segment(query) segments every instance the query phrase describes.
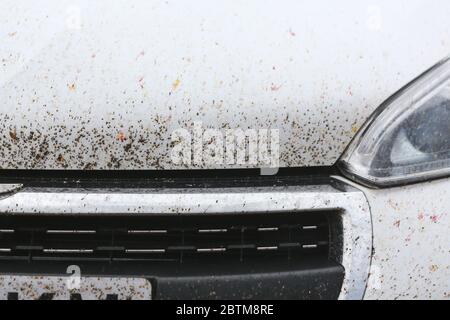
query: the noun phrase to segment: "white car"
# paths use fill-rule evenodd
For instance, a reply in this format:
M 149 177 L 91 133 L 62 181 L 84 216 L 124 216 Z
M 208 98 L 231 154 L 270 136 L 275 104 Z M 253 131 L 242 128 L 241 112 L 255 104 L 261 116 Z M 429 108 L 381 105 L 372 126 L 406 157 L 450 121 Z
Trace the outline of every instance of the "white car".
M 447 0 L 307 1 L 287 0 L 169 1 L 100 1 L 4 0 L 0 2 L 0 248 L 0 299 L 450 299 L 450 4 Z

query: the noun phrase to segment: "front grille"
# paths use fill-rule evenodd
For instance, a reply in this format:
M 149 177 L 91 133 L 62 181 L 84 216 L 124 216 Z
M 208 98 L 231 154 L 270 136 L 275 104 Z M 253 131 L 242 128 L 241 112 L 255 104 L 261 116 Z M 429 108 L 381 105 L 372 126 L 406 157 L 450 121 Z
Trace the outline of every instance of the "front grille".
M 234 214 L 131 216 L 84 216 L 6 215 L 0 217 L 0 260 L 24 263 L 61 261 L 72 262 L 100 262 L 110 264 L 118 262 L 149 262 L 180 266 L 188 264 L 209 262 L 243 264 L 258 261 L 296 261 L 308 259 L 329 259 L 329 255 L 331 243 L 329 213 L 316 212 L 312 213 L 272 213 L 258 213 Z
M 77 265 L 84 276 L 147 278 L 152 284 L 152 298 L 160 299 L 336 299 L 339 294 L 345 272 L 339 261 L 342 230 L 338 211 L 316 211 L 312 212 L 270 212 L 266 213 L 206 214 L 135 215 L 127 214 L 120 215 L 92 214 L 88 215 L 0 214 L 0 274 L 25 275 L 51 275 L 64 276 L 71 265 Z

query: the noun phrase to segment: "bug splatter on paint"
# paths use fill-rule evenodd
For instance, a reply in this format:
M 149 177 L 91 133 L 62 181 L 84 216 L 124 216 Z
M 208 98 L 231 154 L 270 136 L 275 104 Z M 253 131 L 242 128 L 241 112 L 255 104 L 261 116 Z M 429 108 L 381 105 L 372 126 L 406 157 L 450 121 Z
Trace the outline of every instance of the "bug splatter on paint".
M 437 215 L 432 215 L 431 214 L 430 219 L 433 223 L 437 223 L 439 220 L 439 216 Z
M 177 78 L 172 84 L 172 90 L 174 91 L 178 88 L 181 83 L 181 80 Z
M 272 83 L 270 87 L 270 90 L 273 91 L 277 91 L 281 89 L 282 85 L 277 85 Z
M 15 141 L 19 140 L 18 139 L 16 130 L 13 130 L 9 132 L 10 138 Z
M 440 268 L 436 265 L 434 264 L 430 266 L 429 269 L 431 272 L 435 272 Z
M 119 132 L 116 137 L 117 140 L 121 142 L 127 141 L 125 140 L 127 139 L 125 133 L 123 131 L 119 131 Z

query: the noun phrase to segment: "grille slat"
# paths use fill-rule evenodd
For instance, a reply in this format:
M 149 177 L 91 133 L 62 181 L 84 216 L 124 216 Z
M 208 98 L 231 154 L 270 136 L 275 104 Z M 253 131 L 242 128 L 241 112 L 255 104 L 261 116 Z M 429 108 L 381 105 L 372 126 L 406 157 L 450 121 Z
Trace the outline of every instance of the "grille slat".
M 306 256 L 314 255 L 328 257 L 329 245 L 329 227 L 326 213 L 293 213 L 188 215 L 180 216 L 111 216 L 107 217 L 93 216 L 0 216 L 0 260 L 48 261 L 115 261 L 169 261 L 181 264 L 199 260 L 223 258 L 243 262 L 258 259 L 302 259 Z

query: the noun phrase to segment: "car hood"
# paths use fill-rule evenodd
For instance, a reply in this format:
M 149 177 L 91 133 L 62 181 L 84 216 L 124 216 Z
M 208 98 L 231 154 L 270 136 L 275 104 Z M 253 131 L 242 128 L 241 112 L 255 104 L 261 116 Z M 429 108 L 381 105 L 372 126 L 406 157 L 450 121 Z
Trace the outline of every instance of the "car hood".
M 5 0 L 0 3 L 0 168 L 7 169 L 155 169 L 257 167 L 260 164 L 192 163 L 175 164 L 171 156 L 173 131 L 182 128 L 188 130 L 197 122 L 210 129 L 279 129 L 280 167 L 327 166 L 334 164 L 359 128 L 382 101 L 450 52 L 449 1 L 377 1 L 375 6 L 355 0 L 343 2 L 331 1 L 195 1 L 41 1 L 38 7 L 34 1 Z

